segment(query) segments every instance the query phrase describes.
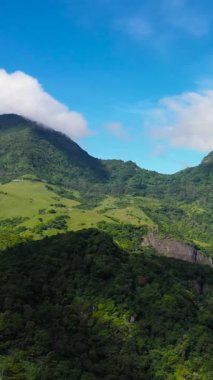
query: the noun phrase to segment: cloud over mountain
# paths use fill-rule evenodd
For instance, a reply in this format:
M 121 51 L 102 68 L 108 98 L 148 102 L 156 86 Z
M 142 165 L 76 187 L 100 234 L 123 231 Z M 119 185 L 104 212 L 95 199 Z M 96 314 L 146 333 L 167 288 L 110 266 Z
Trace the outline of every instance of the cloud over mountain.
M 43 124 L 56 130 L 62 132 L 72 138 L 79 138 L 88 135 L 90 132 L 87 126 L 87 123 L 83 116 L 79 113 L 71 110 L 66 106 L 55 99 L 44 90 L 37 79 L 21 71 L 17 71 L 12 73 L 7 73 L 4 69 L 0 69 L 0 113 L 15 113 L 23 116 Z
M 144 113 L 144 119 L 147 127 L 150 128 L 154 137 L 161 140 L 167 140 L 174 146 L 190 148 L 200 151 L 205 151 L 207 152 L 213 149 L 213 93 L 212 89 L 207 91 L 199 92 L 189 92 L 174 96 L 162 98 L 157 105 Z

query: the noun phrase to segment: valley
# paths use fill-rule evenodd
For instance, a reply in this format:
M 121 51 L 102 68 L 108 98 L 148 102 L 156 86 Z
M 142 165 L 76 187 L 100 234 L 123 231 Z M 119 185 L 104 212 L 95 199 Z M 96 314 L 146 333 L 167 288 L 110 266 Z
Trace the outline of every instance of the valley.
M 6 248 L 7 234 L 19 234 L 13 239 L 9 238 L 10 242 L 24 239 L 29 236 L 36 239 L 61 232 L 91 227 L 101 227 L 113 231 L 107 224 L 130 226 L 143 228 L 142 239 L 145 232 L 154 228 L 161 238 L 168 237 L 193 245 L 203 253 L 211 256 L 213 249 L 213 227 L 212 212 L 213 194 L 212 190 L 213 176 L 213 157 L 212 152 L 196 167 L 186 169 L 173 175 L 165 175 L 139 168 L 136 164 L 130 161 L 126 162 L 118 160 L 102 160 L 92 157 L 75 143 L 62 134 L 53 131 L 17 115 L 1 115 L 0 120 L 0 202 L 1 206 L 0 221 L 0 233 L 5 237 L 1 239 L 1 246 Z
M 196 167 L 187 169 L 172 175 L 165 175 L 139 168 L 135 163 L 118 160 L 103 160 L 92 157 L 64 135 L 16 115 L 1 115 L 0 120 L 0 344 L 0 377 L 5 380 L 212 380 L 212 299 L 213 283 L 212 268 L 213 246 L 213 192 L 213 157 L 212 152 Z
M 0 290 L 0 380 L 213 380 L 213 49 L 213 2 L 209 0 L 2 0 L 0 4 Z

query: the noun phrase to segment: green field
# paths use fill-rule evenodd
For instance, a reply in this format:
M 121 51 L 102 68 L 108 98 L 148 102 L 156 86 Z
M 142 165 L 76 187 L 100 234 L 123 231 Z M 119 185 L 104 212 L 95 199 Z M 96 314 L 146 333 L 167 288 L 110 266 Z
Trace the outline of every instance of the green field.
M 22 224 L 26 226 L 32 226 L 38 219 L 40 213 L 42 213 L 42 218 L 46 220 L 50 217 L 54 210 L 56 214 L 66 213 L 70 219 L 69 227 L 75 229 L 83 223 L 87 226 L 90 226 L 102 220 L 111 219 L 120 223 L 130 223 L 136 225 L 140 225 L 145 223 L 152 224 L 151 220 L 146 215 L 142 210 L 137 209 L 132 200 L 128 201 L 128 197 L 122 201 L 125 206 L 121 207 L 118 203 L 118 199 L 114 197 L 107 197 L 96 207 L 93 210 L 77 208 L 80 204 L 78 201 L 62 197 L 53 191 L 48 189 L 48 185 L 39 181 L 19 180 L 21 181 L 14 181 L 0 186 L 0 218 L 12 218 L 21 216 L 30 219 Z
M 52 187 L 43 182 L 37 181 L 25 180 L 21 179 L 5 184 L 0 184 L 0 228 L 1 238 L 6 232 L 14 233 L 17 231 L 19 237 L 32 237 L 35 239 L 48 235 L 49 236 L 65 230 L 77 230 L 90 227 L 95 227 L 101 222 L 119 224 L 130 224 L 137 227 L 145 225 L 152 226 L 153 222 L 141 209 L 137 207 L 137 198 L 134 204 L 133 198 L 123 197 L 125 198 L 107 197 L 96 207 L 92 209 L 81 208 L 79 201 L 63 197 L 57 194 Z M 66 227 L 55 228 L 50 224 L 58 218 L 63 218 L 66 222 Z
M 100 227 L 109 232 L 109 230 L 114 234 L 112 226 L 132 226 L 137 229 L 141 227 L 156 228 L 162 236 L 172 236 L 181 240 L 186 239 L 186 242 L 191 242 L 204 251 L 211 254 L 213 242 L 212 241 L 212 236 L 206 228 L 201 228 L 202 223 L 211 217 L 207 211 L 194 202 L 190 204 L 184 204 L 183 202 L 166 204 L 152 197 L 132 196 L 128 195 L 118 196 L 105 196 L 95 207 L 91 208 L 78 193 L 77 191 L 65 190 L 38 180 L 23 179 L 21 178 L 5 184 L 0 184 L 0 248 L 5 248 L 27 238 L 39 239 L 45 236 L 49 236 L 66 231 L 75 231 L 83 228 L 96 227 Z M 66 193 L 66 197 L 61 195 Z M 111 225 L 110 229 L 107 225 Z M 128 233 L 126 230 L 126 237 Z

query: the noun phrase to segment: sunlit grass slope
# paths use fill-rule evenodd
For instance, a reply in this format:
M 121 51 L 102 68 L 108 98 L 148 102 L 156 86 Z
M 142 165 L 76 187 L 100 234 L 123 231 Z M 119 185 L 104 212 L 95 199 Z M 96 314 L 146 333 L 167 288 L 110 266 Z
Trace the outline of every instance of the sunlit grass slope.
M 69 230 L 78 230 L 83 228 L 98 227 L 106 229 L 106 225 L 111 225 L 110 230 L 114 233 L 113 226 L 132 226 L 135 228 L 145 227 L 148 229 L 155 227 L 162 236 L 168 235 L 181 240 L 184 238 L 186 242 L 191 242 L 207 253 L 211 254 L 213 244 L 212 235 L 208 233 L 211 228 L 211 217 L 210 212 L 201 207 L 195 202 L 188 204 L 181 202 L 174 204 L 170 203 L 166 204 L 164 202 L 152 197 L 132 196 L 128 195 L 116 196 L 106 196 L 96 204 L 96 206 L 91 207 L 76 190 L 66 190 L 39 180 L 26 175 L 6 184 L 0 184 L 0 227 L 1 247 L 16 244 L 18 241 L 11 236 L 14 235 L 24 239 L 28 237 L 37 239 L 43 236 L 49 236 Z M 204 226 L 209 222 L 208 231 Z M 203 228 L 201 221 L 206 220 Z M 108 226 L 106 231 L 110 232 Z
M 116 224 L 130 224 L 136 227 L 145 225 L 152 226 L 153 224 L 152 220 L 127 197 L 120 198 L 112 197 L 107 197 L 96 207 L 87 209 L 86 207 L 82 208 L 76 191 L 69 194 L 76 199 L 71 199 L 59 195 L 54 188 L 46 183 L 36 180 L 25 180 L 21 178 L 5 184 L 0 184 L 0 234 L 8 232 L 16 233 L 21 237 L 28 237 L 39 238 L 43 236 L 51 235 L 68 230 L 78 230 L 83 228 L 96 227 L 101 222 Z

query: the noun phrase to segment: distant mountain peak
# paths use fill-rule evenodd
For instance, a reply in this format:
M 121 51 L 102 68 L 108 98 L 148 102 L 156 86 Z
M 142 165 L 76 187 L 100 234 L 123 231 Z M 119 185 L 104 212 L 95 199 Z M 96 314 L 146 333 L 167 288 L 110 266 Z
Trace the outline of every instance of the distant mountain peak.
M 71 183 L 78 188 L 82 182 L 84 183 L 98 181 L 103 181 L 107 178 L 108 174 L 102 162 L 98 159 L 91 156 L 76 143 L 64 134 L 21 116 L 13 114 L 2 114 L 0 118 L 0 181 L 10 180 L 25 174 L 31 174 L 54 183 L 69 187 Z
M 213 151 L 212 151 L 205 157 L 204 158 L 201 163 L 201 164 L 210 165 L 208 164 L 213 164 Z
M 29 122 L 29 121 L 31 122 L 33 121 L 29 119 L 20 115 L 15 114 L 11 113 L 7 114 L 1 114 L 0 117 L 0 126 L 3 125 L 7 124 L 7 126 L 11 126 L 10 125 L 14 126 L 16 124 L 21 124 Z

